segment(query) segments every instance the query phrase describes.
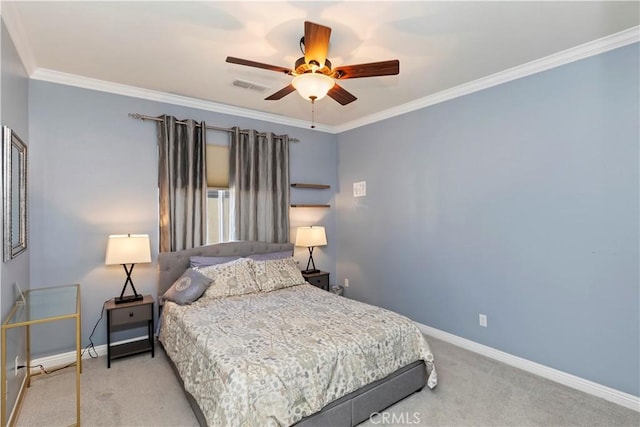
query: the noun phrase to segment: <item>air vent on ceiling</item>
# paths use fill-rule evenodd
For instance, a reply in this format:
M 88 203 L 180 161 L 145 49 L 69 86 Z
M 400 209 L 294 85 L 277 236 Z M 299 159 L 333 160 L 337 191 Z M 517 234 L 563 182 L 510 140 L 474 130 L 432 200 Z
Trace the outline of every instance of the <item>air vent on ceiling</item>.
M 239 79 L 234 79 L 233 81 L 233 85 L 239 87 L 246 89 L 255 90 L 253 91 L 263 92 L 270 88 L 269 87 L 248 81 Z

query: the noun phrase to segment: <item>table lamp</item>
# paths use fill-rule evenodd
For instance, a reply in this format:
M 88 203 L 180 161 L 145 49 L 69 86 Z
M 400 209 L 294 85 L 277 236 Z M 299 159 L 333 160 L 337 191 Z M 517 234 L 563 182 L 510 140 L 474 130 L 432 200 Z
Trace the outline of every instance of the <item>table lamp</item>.
M 312 256 L 314 247 L 327 245 L 325 230 L 324 226 L 309 226 L 305 227 L 301 227 L 297 228 L 297 232 L 295 246 L 308 247 L 309 253 L 309 258 L 306 269 L 301 272 L 308 274 L 320 272 L 315 267 L 314 261 Z M 310 264 L 312 268 L 310 269 Z
M 118 304 L 142 300 L 143 296 L 138 294 L 131 279 L 131 274 L 136 263 L 151 263 L 151 258 L 149 236 L 146 234 L 126 234 L 124 235 L 109 235 L 107 245 L 105 261 L 105 265 L 111 265 L 122 264 L 126 273 L 127 277 L 119 297 L 114 298 L 115 304 Z M 128 284 L 130 284 L 134 294 L 126 296 L 124 294 Z M 127 264 L 130 264 L 130 268 L 127 268 Z

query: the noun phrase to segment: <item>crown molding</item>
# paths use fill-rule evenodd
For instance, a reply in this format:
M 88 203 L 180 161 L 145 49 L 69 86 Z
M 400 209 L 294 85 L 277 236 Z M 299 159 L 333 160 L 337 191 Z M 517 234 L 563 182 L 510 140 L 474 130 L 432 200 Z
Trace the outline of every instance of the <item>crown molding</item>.
M 493 74 L 410 102 L 396 107 L 392 108 L 334 127 L 334 133 L 340 133 L 430 106 L 495 86 L 583 59 L 621 47 L 640 41 L 640 25 L 600 39 L 595 40 L 539 59 Z
M 198 109 L 259 120 L 301 128 L 309 129 L 309 122 L 254 110 L 222 104 L 190 97 L 173 94 L 105 81 L 47 69 L 39 68 L 30 77 L 35 80 L 39 80 L 115 94 Z M 315 130 L 323 132 L 333 133 L 332 128 L 321 124 L 317 124 Z

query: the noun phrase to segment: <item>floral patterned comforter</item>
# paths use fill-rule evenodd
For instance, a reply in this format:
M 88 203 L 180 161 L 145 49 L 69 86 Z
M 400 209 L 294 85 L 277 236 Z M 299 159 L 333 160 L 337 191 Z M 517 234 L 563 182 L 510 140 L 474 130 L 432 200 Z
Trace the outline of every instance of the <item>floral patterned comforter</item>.
M 345 298 L 305 284 L 270 292 L 231 297 L 184 306 L 168 303 L 164 306 L 160 340 L 182 377 L 185 389 L 195 397 L 210 426 L 262 426 L 290 425 L 318 411 L 331 402 L 369 383 L 383 378 L 402 367 L 420 359 L 426 362 L 429 377 L 428 386 L 433 388 L 437 382 L 432 354 L 422 334 L 410 319 L 384 309 Z

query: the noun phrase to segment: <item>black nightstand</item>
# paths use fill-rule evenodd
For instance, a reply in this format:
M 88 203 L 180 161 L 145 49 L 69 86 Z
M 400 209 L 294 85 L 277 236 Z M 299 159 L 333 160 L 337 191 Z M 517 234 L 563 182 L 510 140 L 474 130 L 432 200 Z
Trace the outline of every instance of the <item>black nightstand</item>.
M 306 281 L 315 286 L 327 291 L 329 290 L 329 277 L 330 273 L 322 271 L 315 273 L 310 273 L 308 274 L 303 272 L 302 275 Z
M 105 305 L 107 313 L 107 348 L 108 352 L 107 356 L 108 368 L 110 368 L 111 360 L 142 353 L 151 352 L 152 357 L 154 357 L 153 312 L 154 301 L 152 295 L 145 295 L 143 300 L 128 303 L 116 304 L 113 299 L 108 301 Z M 126 330 L 147 325 L 147 337 L 143 339 L 116 345 L 111 345 L 111 332 L 116 331 Z

